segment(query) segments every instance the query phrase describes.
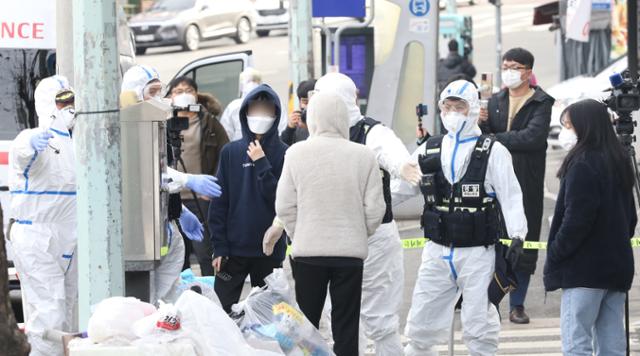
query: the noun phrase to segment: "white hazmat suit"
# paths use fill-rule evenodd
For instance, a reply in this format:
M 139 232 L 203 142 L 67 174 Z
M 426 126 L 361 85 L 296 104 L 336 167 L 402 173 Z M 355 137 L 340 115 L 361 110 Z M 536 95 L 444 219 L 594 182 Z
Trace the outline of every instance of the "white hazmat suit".
M 169 248 L 167 254 L 161 258 L 160 263 L 155 269 L 154 278 L 155 293 L 151 298 L 150 302 L 154 304 L 171 294 L 175 285 L 177 284 L 184 263 L 185 247 L 182 236 L 175 222 L 170 222 L 168 227 L 167 225 Z M 136 93 L 139 101 L 148 100 L 149 98 L 145 96 L 145 87 L 151 82 L 160 80 L 159 76 L 156 70 L 150 67 L 141 65 L 137 65 L 129 69 L 123 77 L 122 86 L 122 92 L 132 91 Z M 177 193 L 186 188 L 187 176 L 188 175 L 168 167 L 167 173 L 171 182 L 168 187 L 170 193 Z
M 42 79 L 35 91 L 35 105 L 39 120 L 39 128 L 23 130 L 13 142 L 9 154 L 9 186 L 12 194 L 11 217 L 14 221 L 9 230 L 8 235 L 14 254 L 14 260 L 20 279 L 24 297 L 23 304 L 27 310 L 26 331 L 32 350 L 30 356 L 58 356 L 63 354 L 62 344 L 42 339 L 46 330 L 77 331 L 76 311 L 77 307 L 77 261 L 75 253 L 77 243 L 76 230 L 76 188 L 74 147 L 68 127 L 63 118 L 63 112 L 55 107 L 55 97 L 58 92 L 70 88 L 67 79 L 61 75 Z M 53 136 L 44 150 L 39 152 L 32 147 L 31 138 L 47 131 Z
M 391 355 L 395 356 L 403 354 L 399 331 L 399 310 L 402 304 L 404 280 L 403 252 L 399 234 L 395 221 L 380 225 L 368 242 L 369 254 L 364 263 L 361 312 L 361 329 L 366 337 L 374 341 L 377 355 L 382 356 Z M 374 152 L 381 168 L 387 171 L 391 176 L 415 182 L 419 179 L 419 169 L 410 162 L 410 155 L 405 146 L 392 130 L 378 123 L 370 129 L 367 135 L 365 144 Z M 357 104 L 357 91 L 354 83 L 348 76 L 338 73 L 330 73 L 319 79 L 314 88 L 320 92 L 330 91 L 337 93 L 345 102 L 348 108 L 351 127 L 355 126 L 363 117 Z M 365 345 L 361 339 L 360 344 L 361 354 Z
M 500 323 L 497 311 L 488 298 L 488 288 L 493 276 L 495 264 L 495 249 L 491 246 L 450 248 L 429 241 L 424 248 L 406 328 L 406 335 L 410 340 L 405 351 L 406 356 L 421 355 L 426 356 L 438 354 L 433 347 L 447 341 L 452 323 L 455 305 L 462 293 L 463 297 L 461 316 L 463 327 L 463 338 L 471 356 L 496 355 Z M 452 184 L 460 181 L 466 172 L 473 151 L 481 131 L 477 124 L 479 109 L 477 89 L 467 81 L 457 81 L 450 84 L 441 95 L 441 103 L 448 98 L 460 98 L 469 104 L 469 115 L 457 115 L 457 122 L 447 122 L 447 116 L 443 116 L 443 124 L 452 129 L 443 139 L 441 147 L 441 166 L 446 179 Z M 488 195 L 497 197 L 502 209 L 509 237 L 523 239 L 527 232 L 527 228 L 522 199 L 522 193 L 513 169 L 511 155 L 501 143 L 495 142 L 490 153 L 484 186 Z M 391 186 L 395 204 L 421 193 L 419 189 L 396 180 Z M 413 157 L 417 159 L 419 154 L 425 154 L 425 143 L 416 150 Z

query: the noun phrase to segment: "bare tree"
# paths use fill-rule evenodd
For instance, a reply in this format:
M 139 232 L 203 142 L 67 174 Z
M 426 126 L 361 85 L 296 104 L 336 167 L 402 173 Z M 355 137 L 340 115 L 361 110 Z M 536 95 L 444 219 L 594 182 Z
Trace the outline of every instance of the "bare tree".
M 2 210 L 0 206 L 0 355 L 13 356 L 27 356 L 30 351 L 30 346 L 25 335 L 18 329 L 14 313 L 11 306 L 11 302 L 9 296 L 8 273 L 8 267 L 3 226 L 3 219 Z

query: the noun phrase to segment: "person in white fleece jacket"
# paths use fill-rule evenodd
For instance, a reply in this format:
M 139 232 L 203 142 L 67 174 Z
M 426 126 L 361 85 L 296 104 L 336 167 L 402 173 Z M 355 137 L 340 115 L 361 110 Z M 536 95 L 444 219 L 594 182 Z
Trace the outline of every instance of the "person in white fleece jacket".
M 337 356 L 358 355 L 359 323 L 363 270 L 363 263 L 368 254 L 368 239 L 380 225 L 386 211 L 378 164 L 372 151 L 364 146 L 349 141 L 349 124 L 347 108 L 342 99 L 336 94 L 320 92 L 312 97 L 307 110 L 310 138 L 291 147 L 286 154 L 283 170 L 276 194 L 276 212 L 292 242 L 295 286 L 297 302 L 305 315 L 314 326 L 318 327 L 328 289 L 332 303 L 332 330 L 335 342 L 334 351 Z

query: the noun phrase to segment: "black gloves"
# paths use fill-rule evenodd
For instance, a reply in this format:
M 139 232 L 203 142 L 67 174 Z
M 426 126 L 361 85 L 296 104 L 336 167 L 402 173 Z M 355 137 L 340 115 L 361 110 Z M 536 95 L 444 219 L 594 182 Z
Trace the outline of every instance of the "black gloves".
M 511 239 L 511 244 L 508 249 L 505 257 L 507 261 L 511 264 L 512 268 L 516 268 L 520 258 L 523 254 L 523 240 L 516 238 Z

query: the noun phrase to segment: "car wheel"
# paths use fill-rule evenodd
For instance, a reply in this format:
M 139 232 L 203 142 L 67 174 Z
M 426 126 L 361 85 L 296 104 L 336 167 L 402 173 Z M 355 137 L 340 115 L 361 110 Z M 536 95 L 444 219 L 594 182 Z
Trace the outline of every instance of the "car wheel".
M 243 17 L 238 22 L 236 28 L 237 29 L 235 38 L 234 39 L 238 44 L 242 44 L 246 43 L 250 40 L 252 27 L 248 19 Z
M 136 47 L 135 52 L 136 55 L 144 55 L 146 53 L 147 49 L 148 48 L 140 47 Z
M 185 31 L 183 45 L 183 49 L 187 51 L 194 51 L 199 48 L 200 38 L 200 33 L 198 28 L 194 25 L 189 25 Z
M 258 37 L 267 37 L 269 35 L 270 31 L 271 30 L 257 30 L 256 33 Z

